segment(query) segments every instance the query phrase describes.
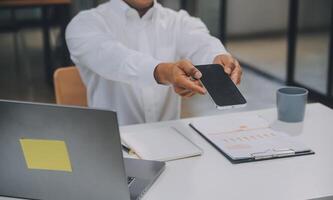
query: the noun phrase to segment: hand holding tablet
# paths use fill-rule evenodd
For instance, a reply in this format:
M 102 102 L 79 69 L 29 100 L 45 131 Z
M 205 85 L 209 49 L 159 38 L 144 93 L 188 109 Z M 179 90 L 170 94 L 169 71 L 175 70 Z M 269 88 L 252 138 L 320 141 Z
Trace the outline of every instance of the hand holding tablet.
M 225 73 L 223 69 L 220 65 L 216 64 L 212 64 L 208 65 L 202 65 L 194 66 L 203 74 L 200 80 L 218 109 L 237 108 L 246 106 L 247 102 L 236 86 L 230 78 L 227 73 Z

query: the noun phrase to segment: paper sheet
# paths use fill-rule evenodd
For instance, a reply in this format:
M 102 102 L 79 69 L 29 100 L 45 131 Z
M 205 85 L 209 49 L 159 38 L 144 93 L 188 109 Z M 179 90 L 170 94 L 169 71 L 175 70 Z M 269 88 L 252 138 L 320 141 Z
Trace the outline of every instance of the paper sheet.
M 213 143 L 220 149 L 230 157 L 234 159 L 250 158 L 254 155 L 266 155 L 289 151 L 298 152 L 310 150 L 310 149 L 302 144 L 298 143 L 295 139 L 284 133 L 275 131 L 270 128 L 268 122 L 259 116 L 257 115 L 247 115 L 237 116 L 227 115 L 225 116 L 209 118 L 195 120 L 190 124 L 206 138 Z
M 259 116 L 257 115 L 244 114 L 246 115 L 235 116 L 233 115 L 226 115 L 218 117 L 209 117 L 201 119 L 201 118 L 193 121 L 192 124 L 201 132 L 207 134 L 213 134 L 211 135 L 230 132 L 236 132 L 248 130 L 254 130 L 259 129 L 268 128 L 269 126 L 268 122 Z
M 218 146 L 226 153 L 231 157 L 235 159 L 246 158 L 251 157 L 251 154 L 260 153 L 271 153 L 270 151 L 276 150 L 274 151 L 287 150 L 304 151 L 309 149 L 309 148 L 299 143 L 295 140 L 286 134 L 281 132 L 278 132 L 268 128 L 264 129 L 260 129 L 248 131 L 242 131 L 231 133 L 222 133 L 214 135 L 208 135 L 209 139 Z

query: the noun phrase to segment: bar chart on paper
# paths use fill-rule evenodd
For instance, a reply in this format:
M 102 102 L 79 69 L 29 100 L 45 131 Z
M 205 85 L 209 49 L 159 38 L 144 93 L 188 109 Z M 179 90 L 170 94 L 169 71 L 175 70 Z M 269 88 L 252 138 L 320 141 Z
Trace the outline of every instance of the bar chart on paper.
M 267 128 L 265 129 L 261 129 L 228 133 L 224 133 L 209 135 L 208 133 L 208 138 L 215 144 L 221 148 L 226 153 L 233 158 L 246 158 L 251 157 L 255 154 L 271 154 L 275 152 L 283 151 L 288 152 L 288 151 L 296 149 L 300 151 L 304 151 L 309 149 L 286 134 L 281 132 L 277 132 L 271 129 Z
M 273 131 L 269 129 L 261 129 L 263 130 L 258 129 L 260 130 L 246 131 L 228 133 L 212 134 L 207 134 L 209 135 L 211 139 L 215 141 L 222 146 L 224 146 L 229 149 L 238 150 L 252 148 L 251 143 L 255 144 L 254 145 L 262 143 L 266 143 L 271 139 L 275 138 L 278 135 Z

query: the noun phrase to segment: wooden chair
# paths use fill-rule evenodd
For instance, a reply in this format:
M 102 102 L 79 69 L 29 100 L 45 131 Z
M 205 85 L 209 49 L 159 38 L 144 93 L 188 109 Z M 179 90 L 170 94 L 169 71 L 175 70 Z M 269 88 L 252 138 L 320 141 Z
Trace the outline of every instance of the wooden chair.
M 81 79 L 79 72 L 77 68 L 73 66 L 69 67 L 66 67 L 57 69 L 54 74 L 54 83 L 55 89 L 56 103 L 59 104 L 64 105 L 87 106 L 87 95 L 86 88 Z

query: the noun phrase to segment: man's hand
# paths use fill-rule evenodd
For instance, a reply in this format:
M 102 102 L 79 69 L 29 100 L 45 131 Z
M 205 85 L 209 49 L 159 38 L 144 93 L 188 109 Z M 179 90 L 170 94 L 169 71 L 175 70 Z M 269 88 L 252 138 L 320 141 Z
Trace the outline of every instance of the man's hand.
M 161 84 L 170 84 L 174 87 L 174 91 L 181 96 L 186 97 L 190 97 L 197 93 L 204 95 L 206 92 L 205 90 L 198 80 L 202 75 L 200 71 L 194 67 L 190 61 L 182 60 L 174 63 L 161 63 L 155 68 L 154 75 L 156 81 Z
M 222 54 L 215 57 L 213 63 L 215 64 L 219 64 L 223 66 L 224 70 L 230 77 L 235 84 L 239 84 L 241 81 L 242 74 L 242 70 L 240 65 L 238 61 L 231 56 L 226 54 Z

